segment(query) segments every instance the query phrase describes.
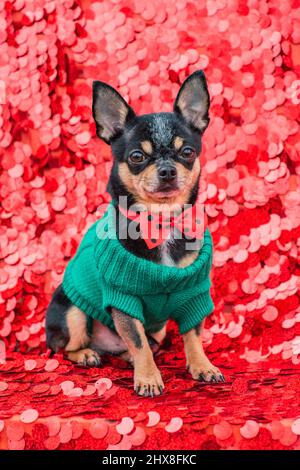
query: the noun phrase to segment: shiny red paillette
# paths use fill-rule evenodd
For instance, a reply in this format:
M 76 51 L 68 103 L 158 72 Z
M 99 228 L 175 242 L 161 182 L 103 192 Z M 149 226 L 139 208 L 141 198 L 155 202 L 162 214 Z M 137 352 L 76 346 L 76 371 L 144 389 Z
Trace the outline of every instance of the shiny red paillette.
M 300 351 L 299 262 L 300 254 L 300 106 L 300 25 L 298 1 L 242 1 L 162 0 L 42 1 L 13 0 L 0 5 L 0 449 L 300 449 L 300 421 L 299 393 Z M 202 385 L 192 381 L 185 370 L 182 342 L 174 325 L 170 324 L 168 339 L 157 357 L 166 385 L 165 395 L 154 399 L 137 398 L 132 392 L 132 371 L 121 361 L 107 357 L 101 369 L 88 369 L 70 364 L 59 355 L 49 358 L 45 351 L 44 312 L 54 289 L 61 281 L 65 267 L 89 226 L 100 216 L 109 200 L 106 186 L 111 167 L 110 148 L 96 138 L 91 113 L 91 83 L 96 79 L 108 82 L 119 90 L 137 112 L 170 111 L 180 84 L 188 74 L 198 69 L 205 70 L 211 97 L 211 121 L 203 139 L 200 203 L 204 203 L 214 243 L 213 280 L 214 312 L 206 322 L 204 336 L 207 353 L 228 379 L 225 384 Z

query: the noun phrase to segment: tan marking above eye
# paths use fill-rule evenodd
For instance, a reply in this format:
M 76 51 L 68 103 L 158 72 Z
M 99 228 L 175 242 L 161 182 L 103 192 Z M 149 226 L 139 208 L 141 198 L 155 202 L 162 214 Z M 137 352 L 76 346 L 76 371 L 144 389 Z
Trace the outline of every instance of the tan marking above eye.
M 151 155 L 153 150 L 151 142 L 147 140 L 141 142 L 141 146 L 144 152 L 150 155 Z
M 183 144 L 183 139 L 181 137 L 177 136 L 176 136 L 174 140 L 174 146 L 176 150 L 180 150 Z

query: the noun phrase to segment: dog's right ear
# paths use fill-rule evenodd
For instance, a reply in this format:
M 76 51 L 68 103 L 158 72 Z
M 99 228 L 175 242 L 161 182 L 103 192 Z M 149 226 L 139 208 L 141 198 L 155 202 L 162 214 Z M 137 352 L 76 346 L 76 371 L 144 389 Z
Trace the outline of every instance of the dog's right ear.
M 106 142 L 110 143 L 113 138 L 122 133 L 127 122 L 128 122 L 135 117 L 135 113 L 122 97 L 115 89 L 103 82 L 99 81 L 94 81 L 93 84 L 93 106 L 92 104 L 93 115 L 96 125 L 97 135 Z

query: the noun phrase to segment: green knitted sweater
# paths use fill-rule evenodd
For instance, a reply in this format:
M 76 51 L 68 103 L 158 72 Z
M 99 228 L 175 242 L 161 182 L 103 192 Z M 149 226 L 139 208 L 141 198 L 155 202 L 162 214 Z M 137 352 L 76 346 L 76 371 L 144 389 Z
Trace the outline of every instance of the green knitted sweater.
M 210 273 L 212 261 L 212 240 L 208 228 L 205 232 L 203 246 L 196 260 L 186 268 L 168 267 L 138 257 L 127 251 L 117 238 L 114 230 L 113 236 L 107 237 L 108 227 L 114 226 L 112 222 L 111 204 L 104 216 L 92 225 L 84 237 L 74 257 L 67 266 L 62 285 L 64 292 L 71 302 L 83 311 L 90 317 L 98 320 L 114 330 L 111 314 L 111 306 L 116 308 L 131 316 L 140 320 L 148 333 L 155 332 L 162 328 L 168 319 L 174 319 L 179 326 L 180 333 L 185 333 L 197 325 L 214 309 L 210 293 Z

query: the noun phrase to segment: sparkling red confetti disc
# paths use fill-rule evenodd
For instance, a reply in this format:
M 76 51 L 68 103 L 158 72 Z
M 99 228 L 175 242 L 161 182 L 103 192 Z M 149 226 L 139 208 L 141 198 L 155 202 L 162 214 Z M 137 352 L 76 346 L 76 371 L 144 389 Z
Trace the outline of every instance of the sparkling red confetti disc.
M 256 422 L 252 420 L 247 420 L 245 424 L 240 428 L 240 432 L 243 437 L 247 439 L 251 439 L 255 437 L 256 437 L 259 432 L 259 424 Z
M 29 409 L 27 410 L 26 410 L 21 413 L 20 420 L 24 423 L 31 423 L 37 420 L 37 419 L 39 415 L 38 411 L 34 409 Z
M 146 439 L 146 433 L 144 429 L 142 427 L 138 426 L 137 426 L 135 430 L 130 436 L 131 444 L 134 446 L 141 446 L 144 442 Z
M 8 386 L 9 385 L 5 382 L 0 382 L 0 392 L 2 392 L 6 390 L 7 390 Z
M 54 416 L 47 419 L 47 425 L 50 437 L 55 436 L 59 433 L 61 426 L 60 419 L 57 417 Z
M 160 416 L 158 412 L 156 411 L 149 411 L 148 414 L 148 421 L 146 425 L 146 426 L 150 427 L 155 426 L 159 423 L 160 419 Z
M 54 436 L 47 438 L 45 441 L 45 448 L 48 450 L 54 450 L 58 448 L 60 444 L 60 441 L 59 436 Z
M 46 371 L 50 372 L 54 370 L 59 366 L 59 362 L 55 359 L 50 359 L 46 362 L 45 369 Z
M 292 432 L 297 435 L 300 435 L 300 418 L 299 418 L 293 422 L 291 428 Z
M 7 437 L 12 441 L 17 441 L 22 439 L 24 435 L 24 427 L 22 423 L 18 422 L 12 422 L 7 426 L 6 431 Z
M 107 423 L 103 420 L 96 420 L 91 423 L 90 422 L 89 428 L 90 434 L 96 439 L 101 439 L 105 437 L 108 431 L 108 427 Z
M 69 442 L 72 438 L 72 432 L 73 434 L 72 425 L 69 423 L 66 423 L 62 424 L 59 434 L 59 436 L 60 442 L 64 444 Z
M 170 433 L 174 433 L 180 430 L 183 424 L 182 418 L 178 417 L 173 417 L 170 422 L 166 425 L 165 430 Z
M 223 440 L 228 439 L 232 434 L 232 427 L 229 422 L 224 421 L 219 422 L 221 423 L 215 424 L 215 425 L 213 429 L 214 434 L 218 439 Z
M 134 422 L 131 418 L 127 417 L 123 417 L 121 421 L 116 427 L 116 429 L 118 433 L 123 435 L 128 434 L 133 430 L 134 426 Z
M 35 368 L 37 364 L 35 360 L 26 360 L 25 363 L 25 370 L 30 371 L 34 369 L 35 369 Z
M 10 440 L 9 438 L 8 443 L 8 449 L 11 450 L 24 450 L 25 448 L 25 441 L 24 439 L 16 440 Z

